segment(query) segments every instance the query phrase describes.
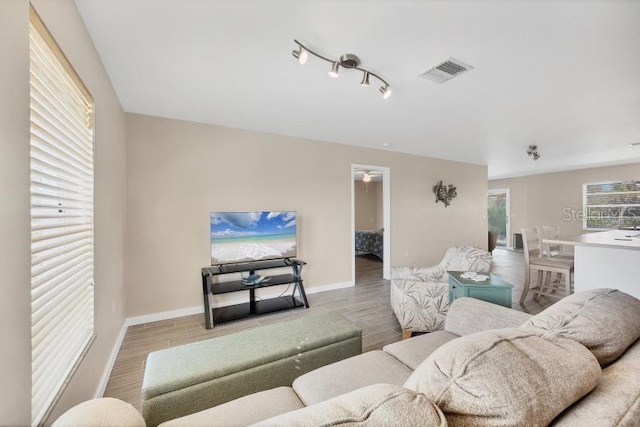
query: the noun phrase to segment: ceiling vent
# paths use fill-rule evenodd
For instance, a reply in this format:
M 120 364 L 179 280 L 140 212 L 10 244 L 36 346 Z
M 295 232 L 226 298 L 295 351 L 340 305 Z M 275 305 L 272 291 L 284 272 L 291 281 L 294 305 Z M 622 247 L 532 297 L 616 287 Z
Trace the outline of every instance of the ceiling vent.
M 418 76 L 437 83 L 443 83 L 468 71 L 473 69 L 474 67 L 452 57 L 449 58 L 437 65 L 419 75 Z

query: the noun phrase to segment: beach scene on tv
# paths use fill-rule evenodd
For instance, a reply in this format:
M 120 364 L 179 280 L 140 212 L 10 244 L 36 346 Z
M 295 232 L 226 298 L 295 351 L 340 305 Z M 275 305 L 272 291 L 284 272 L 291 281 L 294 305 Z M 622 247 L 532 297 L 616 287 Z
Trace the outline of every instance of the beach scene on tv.
M 211 259 L 212 265 L 230 263 L 247 262 L 268 259 L 296 257 L 296 212 L 292 211 L 286 212 L 212 212 L 210 229 L 211 237 Z

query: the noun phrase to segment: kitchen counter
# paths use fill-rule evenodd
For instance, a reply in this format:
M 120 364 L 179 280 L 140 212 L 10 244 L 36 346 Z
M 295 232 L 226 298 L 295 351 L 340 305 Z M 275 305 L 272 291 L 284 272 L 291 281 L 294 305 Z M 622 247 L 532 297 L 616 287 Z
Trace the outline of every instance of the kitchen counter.
M 594 233 L 587 233 L 573 236 L 563 237 L 552 239 L 543 239 L 545 243 L 580 246 L 606 247 L 610 248 L 631 249 L 640 250 L 640 230 L 614 230 Z
M 640 230 L 613 230 L 604 232 L 588 233 L 572 236 L 553 239 L 543 239 L 544 243 L 570 245 L 574 246 L 575 271 L 574 276 L 574 291 L 578 292 L 591 289 L 604 288 L 611 288 L 618 289 L 640 299 Z

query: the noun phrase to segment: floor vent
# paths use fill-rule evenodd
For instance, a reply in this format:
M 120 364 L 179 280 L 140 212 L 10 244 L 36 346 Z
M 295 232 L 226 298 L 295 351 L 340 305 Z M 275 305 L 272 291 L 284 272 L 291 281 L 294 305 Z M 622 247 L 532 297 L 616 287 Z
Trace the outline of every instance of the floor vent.
M 468 71 L 475 68 L 452 57 L 449 58 L 437 65 L 419 75 L 418 76 L 437 83 L 443 83 Z

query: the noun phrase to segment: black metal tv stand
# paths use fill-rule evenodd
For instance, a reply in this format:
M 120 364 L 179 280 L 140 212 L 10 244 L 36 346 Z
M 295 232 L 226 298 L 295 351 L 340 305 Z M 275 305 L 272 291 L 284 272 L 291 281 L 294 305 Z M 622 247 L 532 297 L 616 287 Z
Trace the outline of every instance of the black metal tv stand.
M 305 307 L 310 308 L 305 292 L 301 275 L 302 268 L 306 263 L 300 260 L 291 258 L 282 259 L 230 264 L 214 265 L 210 267 L 205 267 L 201 269 L 206 329 L 212 329 L 216 323 L 293 308 Z M 235 273 L 245 273 L 254 274 L 258 271 L 287 267 L 291 268 L 292 274 L 279 274 L 270 276 L 268 281 L 255 284 L 246 284 L 241 278 L 227 281 L 214 281 L 214 277 L 219 278 L 224 275 Z M 228 306 L 215 308 L 211 308 L 211 295 L 216 295 L 249 290 L 249 302 Z M 266 299 L 256 300 L 255 289 L 287 284 L 294 284 L 292 294 Z M 295 297 L 298 290 L 299 297 Z

